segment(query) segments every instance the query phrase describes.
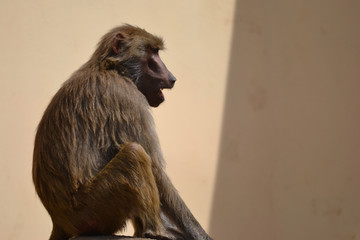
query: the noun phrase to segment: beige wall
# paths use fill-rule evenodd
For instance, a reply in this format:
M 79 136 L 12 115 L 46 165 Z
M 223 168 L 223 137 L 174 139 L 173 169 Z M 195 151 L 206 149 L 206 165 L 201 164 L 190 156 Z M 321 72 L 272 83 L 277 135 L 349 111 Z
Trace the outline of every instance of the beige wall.
M 0 132 L 0 186 L 3 194 L 0 200 L 0 226 L 2 239 L 46 239 L 51 229 L 50 219 L 35 194 L 31 178 L 32 147 L 36 126 L 46 106 L 63 81 L 89 57 L 100 37 L 113 26 L 126 22 L 137 25 L 164 37 L 168 49 L 161 54 L 169 69 L 179 78 L 175 88 L 165 92 L 168 101 L 153 111 L 164 154 L 168 162 L 167 171 L 187 203 L 200 222 L 217 240 L 226 239 L 317 240 L 360 239 L 359 145 L 360 139 L 360 66 L 360 2 L 356 0 L 238 0 L 235 8 L 235 0 L 133 1 L 107 0 L 50 1 L 2 0 L 0 4 Z
M 225 90 L 231 35 L 234 0 L 229 0 L 220 2 L 204 0 L 200 1 L 159 1 L 134 1 L 63 0 L 59 1 L 37 0 L 1 0 L 0 5 L 0 106 L 1 110 L 0 127 L 0 184 L 2 195 L 0 199 L 0 233 L 2 239 L 47 239 L 51 230 L 50 219 L 36 195 L 32 183 L 31 172 L 33 141 L 36 127 L 46 106 L 59 87 L 92 53 L 100 37 L 113 27 L 125 22 L 139 26 L 164 37 L 167 49 L 161 54 L 169 69 L 179 78 L 173 90 L 164 92 L 168 100 L 162 106 L 153 110 L 160 139 L 167 162 L 167 171 L 183 197 L 204 227 L 208 227 L 221 125 L 222 108 Z
M 238 0 L 236 8 L 231 60 L 230 64 L 219 164 L 210 230 L 215 239 L 284 240 L 360 240 L 360 44 L 360 1 L 310 0 L 272 0 Z

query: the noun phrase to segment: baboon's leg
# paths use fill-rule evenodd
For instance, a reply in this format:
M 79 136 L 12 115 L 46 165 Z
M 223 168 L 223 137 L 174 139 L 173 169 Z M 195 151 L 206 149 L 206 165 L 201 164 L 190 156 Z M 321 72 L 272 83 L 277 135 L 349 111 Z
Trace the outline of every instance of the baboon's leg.
M 127 143 L 122 147 L 118 153 L 105 167 L 102 171 L 88 183 L 81 186 L 76 197 L 77 205 L 73 211 L 73 213 L 67 214 L 68 224 L 61 224 L 65 232 L 71 236 L 99 234 L 112 234 L 124 227 L 127 219 L 136 219 L 134 227 L 136 236 L 143 236 L 148 233 L 151 235 L 158 236 L 164 234 L 160 219 L 160 204 L 158 191 L 152 171 L 151 166 L 151 159 L 146 153 L 142 146 L 136 143 Z

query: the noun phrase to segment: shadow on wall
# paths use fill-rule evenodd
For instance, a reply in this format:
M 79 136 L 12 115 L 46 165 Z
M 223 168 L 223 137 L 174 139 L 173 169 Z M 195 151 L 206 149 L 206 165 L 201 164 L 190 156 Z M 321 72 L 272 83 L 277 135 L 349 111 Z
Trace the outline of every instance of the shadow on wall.
M 210 224 L 210 234 L 214 239 L 283 240 L 317 240 L 360 239 L 360 193 L 358 185 L 360 181 L 360 147 L 360 106 L 360 67 L 360 29 L 353 24 L 360 21 L 360 1 L 297 0 L 291 1 L 237 0 L 229 70 L 216 182 Z

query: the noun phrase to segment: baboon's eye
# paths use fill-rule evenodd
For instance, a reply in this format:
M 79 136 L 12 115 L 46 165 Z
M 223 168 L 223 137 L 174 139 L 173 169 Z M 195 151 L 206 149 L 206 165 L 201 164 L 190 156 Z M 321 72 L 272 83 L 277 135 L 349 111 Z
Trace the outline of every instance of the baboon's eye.
M 154 54 L 158 54 L 159 50 L 159 48 L 153 48 L 152 50 Z
M 148 45 L 147 48 L 149 51 L 150 52 L 154 54 L 158 54 L 159 50 L 159 48 L 151 46 L 152 45 Z

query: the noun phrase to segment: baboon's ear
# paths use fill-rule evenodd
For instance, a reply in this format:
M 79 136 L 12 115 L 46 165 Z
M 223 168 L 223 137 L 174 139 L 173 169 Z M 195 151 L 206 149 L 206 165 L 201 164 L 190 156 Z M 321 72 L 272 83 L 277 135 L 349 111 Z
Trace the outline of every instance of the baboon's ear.
M 115 37 L 113 41 L 112 50 L 113 48 L 114 53 L 118 54 L 119 53 L 121 40 L 125 39 L 124 38 L 124 35 L 122 33 L 118 33 Z

